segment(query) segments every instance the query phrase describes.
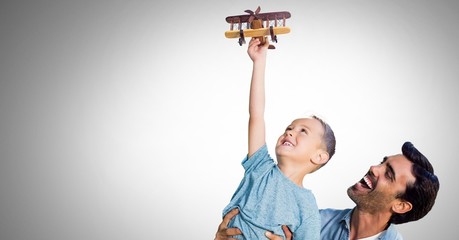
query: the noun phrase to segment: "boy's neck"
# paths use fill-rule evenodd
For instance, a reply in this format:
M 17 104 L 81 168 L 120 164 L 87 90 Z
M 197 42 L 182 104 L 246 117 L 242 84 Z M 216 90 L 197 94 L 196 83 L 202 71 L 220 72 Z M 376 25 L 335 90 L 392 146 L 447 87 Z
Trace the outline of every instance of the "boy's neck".
M 303 166 L 298 166 L 294 164 L 289 163 L 285 161 L 279 161 L 277 165 L 282 173 L 289 179 L 294 183 L 300 187 L 303 187 L 303 181 L 305 176 L 311 172 L 307 167 Z

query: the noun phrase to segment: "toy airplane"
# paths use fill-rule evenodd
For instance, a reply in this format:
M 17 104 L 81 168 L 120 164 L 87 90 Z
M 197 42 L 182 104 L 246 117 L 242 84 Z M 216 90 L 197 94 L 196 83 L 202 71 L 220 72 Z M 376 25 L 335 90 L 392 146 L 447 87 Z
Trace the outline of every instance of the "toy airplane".
M 276 12 L 260 13 L 260 6 L 254 12 L 250 10 L 244 10 L 248 15 L 242 15 L 230 16 L 226 17 L 226 21 L 230 24 L 230 30 L 225 32 L 225 36 L 228 38 L 239 38 L 239 45 L 245 44 L 245 37 L 258 37 L 262 45 L 265 43 L 265 36 L 270 36 L 272 42 L 277 42 L 277 34 L 286 34 L 290 32 L 290 28 L 286 27 L 286 19 L 290 18 L 291 14 L 286 11 Z M 272 44 L 268 47 L 271 49 L 276 49 Z

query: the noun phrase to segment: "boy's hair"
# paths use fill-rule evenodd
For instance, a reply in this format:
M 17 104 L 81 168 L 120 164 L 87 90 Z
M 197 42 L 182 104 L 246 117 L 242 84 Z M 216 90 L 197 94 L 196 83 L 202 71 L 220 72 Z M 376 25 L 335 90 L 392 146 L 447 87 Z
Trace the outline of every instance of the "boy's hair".
M 393 214 L 390 220 L 391 223 L 398 224 L 419 220 L 429 212 L 433 206 L 439 189 L 440 184 L 438 178 L 434 173 L 433 167 L 427 158 L 422 153 L 417 150 L 411 142 L 405 142 L 402 147 L 402 153 L 407 159 L 413 163 L 411 170 L 415 178 L 415 182 L 413 183 L 407 184 L 406 189 L 404 193 L 400 193 L 397 197 L 405 200 L 411 203 L 413 207 L 412 210 L 402 214 Z
M 316 115 L 312 115 L 312 118 L 318 120 L 322 125 L 324 130 L 324 134 L 322 138 L 323 141 L 326 147 L 326 151 L 328 152 L 329 156 L 329 160 L 331 159 L 335 152 L 336 141 L 334 133 L 331 127 L 327 123 L 317 116 Z M 326 164 L 325 162 L 324 166 Z

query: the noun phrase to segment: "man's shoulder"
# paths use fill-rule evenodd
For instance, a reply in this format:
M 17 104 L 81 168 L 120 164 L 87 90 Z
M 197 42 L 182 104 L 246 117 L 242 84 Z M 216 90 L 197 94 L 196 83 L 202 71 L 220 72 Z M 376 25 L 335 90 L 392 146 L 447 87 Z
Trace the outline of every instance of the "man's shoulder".
M 321 217 L 322 227 L 322 233 L 324 236 L 328 233 L 329 234 L 337 234 L 336 232 L 341 230 L 346 231 L 344 226 L 349 224 L 350 219 L 353 208 L 345 209 L 338 209 L 329 208 L 325 209 L 319 209 Z M 403 240 L 402 236 L 397 230 L 395 224 L 390 224 L 386 231 L 382 234 L 380 239 L 395 240 Z
M 390 224 L 388 228 L 386 230 L 381 239 L 383 240 L 387 239 L 388 240 L 403 240 L 403 237 L 400 232 L 399 233 L 394 224 Z
M 328 208 L 324 209 L 319 209 L 319 211 L 322 217 L 332 217 L 330 216 L 339 217 L 341 218 L 349 214 L 352 210 L 351 208 L 347 209 L 339 209 Z
M 321 239 L 345 239 L 349 234 L 349 228 L 350 216 L 352 212 L 352 209 L 336 209 L 328 208 L 326 209 L 319 209 L 321 220 Z
M 350 220 L 350 216 L 352 211 L 352 209 L 338 209 L 328 208 L 326 209 L 319 209 L 320 217 L 321 215 L 321 220 L 322 224 L 337 224 L 343 221 L 343 220 L 346 222 Z

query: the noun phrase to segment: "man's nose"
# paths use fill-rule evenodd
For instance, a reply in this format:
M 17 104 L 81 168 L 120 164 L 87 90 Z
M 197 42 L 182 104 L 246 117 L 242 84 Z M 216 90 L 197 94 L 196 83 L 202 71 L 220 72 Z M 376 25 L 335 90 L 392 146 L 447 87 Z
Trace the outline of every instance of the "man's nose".
M 378 172 L 380 172 L 382 168 L 382 165 L 374 165 L 370 167 L 370 172 L 374 175 L 378 175 Z

